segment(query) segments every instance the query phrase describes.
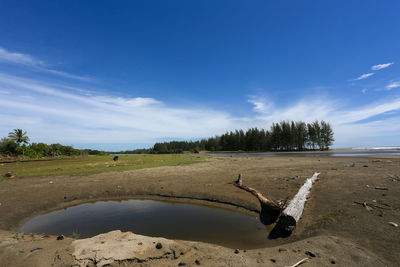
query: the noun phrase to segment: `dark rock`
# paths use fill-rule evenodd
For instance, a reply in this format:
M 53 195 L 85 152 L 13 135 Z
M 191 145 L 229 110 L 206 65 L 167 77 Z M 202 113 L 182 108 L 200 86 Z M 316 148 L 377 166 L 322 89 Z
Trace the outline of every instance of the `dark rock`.
M 306 251 L 305 254 L 311 257 L 315 257 L 317 256 L 313 253 L 309 251 Z
M 118 156 L 114 156 L 113 161 L 118 161 L 119 157 Z
M 363 167 L 368 167 L 368 165 L 363 165 Z
M 272 258 L 269 260 L 274 263 L 276 263 L 276 260 Z
M 161 243 L 157 243 L 155 247 L 157 248 L 155 249 L 161 249 L 162 248 L 162 244 Z
M 58 236 L 57 235 L 57 240 L 63 240 L 64 238 L 64 236 L 62 235 Z
M 235 249 L 234 253 L 237 254 L 239 253 L 239 250 L 237 249 Z
M 200 261 L 199 260 L 195 260 L 195 264 L 198 265 L 200 265 Z
M 278 251 L 280 252 L 287 251 L 287 249 L 283 248 L 279 248 Z
M 330 263 L 332 264 L 336 264 L 336 261 L 332 259 L 330 259 Z
M 178 266 L 186 266 L 186 263 L 184 262 L 179 262 Z

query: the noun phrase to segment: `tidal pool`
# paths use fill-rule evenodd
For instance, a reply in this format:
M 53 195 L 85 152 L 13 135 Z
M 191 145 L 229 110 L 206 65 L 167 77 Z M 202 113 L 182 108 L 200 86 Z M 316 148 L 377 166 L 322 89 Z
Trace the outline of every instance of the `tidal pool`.
M 130 231 L 134 233 L 148 236 L 195 241 L 199 241 L 216 244 L 232 248 L 246 249 L 259 248 L 275 245 L 280 241 L 268 239 L 269 228 L 262 224 L 258 217 L 251 216 L 222 209 L 198 205 L 150 200 L 124 200 L 120 201 L 102 201 L 75 206 L 38 216 L 30 220 L 20 228 L 18 232 L 26 232 L 72 236 L 79 238 L 85 238 L 90 237 L 113 230 Z

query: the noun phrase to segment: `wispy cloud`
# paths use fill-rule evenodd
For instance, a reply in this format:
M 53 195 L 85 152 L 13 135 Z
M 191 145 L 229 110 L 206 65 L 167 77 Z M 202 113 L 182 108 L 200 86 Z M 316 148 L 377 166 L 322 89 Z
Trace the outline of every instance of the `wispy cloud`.
M 369 90 L 365 88 L 360 91 L 364 94 Z
M 354 79 L 354 81 L 359 80 L 365 79 L 375 74 L 373 73 L 365 73 L 367 74 L 362 74 L 362 75 Z
M 385 87 L 388 91 L 389 90 L 400 87 L 400 82 L 392 82 Z
M 394 62 L 389 62 L 391 63 L 379 64 L 375 65 L 371 67 L 371 70 L 375 70 L 373 71 L 384 69 L 394 64 Z
M 41 66 L 45 64 L 41 61 L 29 55 L 25 54 L 7 51 L 6 49 L 0 47 L 0 61 L 13 63 L 26 65 L 37 66 Z
M 93 80 L 93 78 L 77 75 L 54 69 L 44 62 L 30 55 L 21 53 L 13 52 L 7 50 L 1 47 L 0 48 L 0 62 L 14 64 L 19 65 L 26 68 L 27 67 L 36 72 L 40 72 L 72 79 L 83 81 L 89 81 Z

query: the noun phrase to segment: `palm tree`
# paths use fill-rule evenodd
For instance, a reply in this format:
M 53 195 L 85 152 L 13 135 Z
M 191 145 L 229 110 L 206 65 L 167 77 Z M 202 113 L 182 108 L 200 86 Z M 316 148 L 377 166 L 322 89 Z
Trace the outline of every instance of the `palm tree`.
M 14 131 L 9 133 L 8 137 L 16 142 L 20 145 L 22 144 L 20 143 L 27 144 L 29 141 L 29 137 L 25 134 L 27 134 L 26 130 L 25 132 L 21 129 L 14 129 Z M 24 155 L 24 147 L 23 149 L 23 157 Z

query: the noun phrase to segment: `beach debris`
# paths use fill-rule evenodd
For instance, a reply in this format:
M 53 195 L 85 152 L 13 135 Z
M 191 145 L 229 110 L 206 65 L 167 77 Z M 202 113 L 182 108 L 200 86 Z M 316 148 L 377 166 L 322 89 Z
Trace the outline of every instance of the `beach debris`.
M 240 187 L 242 184 L 242 177 L 240 173 L 238 176 L 238 178 L 235 182 L 235 184 L 239 185 Z
M 41 250 L 42 248 L 37 247 L 39 248 L 34 248 L 29 251 L 32 252 L 33 252 L 37 250 Z
M 350 162 L 352 163 L 345 164 L 345 167 L 355 167 L 355 163 L 354 162 Z
M 292 265 L 288 266 L 284 266 L 287 267 L 296 267 L 302 264 L 308 260 L 310 258 L 306 257 L 308 258 L 304 258 L 301 260 Z
M 53 181 L 49 181 L 49 184 L 53 184 Z
M 307 179 L 296 195 L 294 197 L 289 203 L 285 209 L 283 210 L 278 222 L 277 225 L 278 228 L 286 232 L 292 232 L 296 227 L 296 225 L 300 218 L 304 209 L 304 206 L 310 191 L 313 184 L 317 179 L 320 173 L 315 172 L 313 176 Z
M 117 189 L 122 189 L 122 186 L 118 185 L 117 184 Z
M 388 222 L 388 224 L 394 226 L 394 227 L 398 227 L 399 225 L 396 223 L 392 222 Z
M 4 176 L 8 178 L 15 178 L 15 175 L 13 173 L 9 172 L 7 172 Z
M 305 254 L 311 257 L 315 257 L 317 256 L 313 253 L 309 251 L 305 251 Z
M 388 190 L 388 188 L 387 187 L 375 186 L 375 189 L 382 190 Z
M 162 244 L 159 242 L 158 242 L 155 247 L 157 248 L 155 249 L 161 249 L 162 248 Z
M 57 236 L 56 240 L 63 240 L 64 238 L 64 236 L 62 235 L 58 235 L 60 236 Z

